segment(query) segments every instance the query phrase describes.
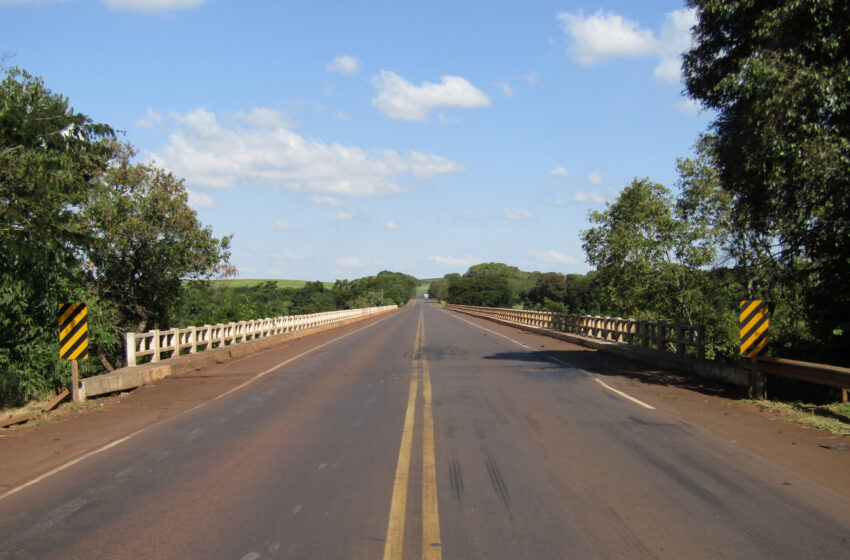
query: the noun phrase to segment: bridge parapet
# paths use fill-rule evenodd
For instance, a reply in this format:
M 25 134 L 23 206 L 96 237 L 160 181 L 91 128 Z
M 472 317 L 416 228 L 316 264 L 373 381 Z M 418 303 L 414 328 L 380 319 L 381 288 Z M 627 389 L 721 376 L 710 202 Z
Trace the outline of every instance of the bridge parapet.
M 127 367 L 137 366 L 139 360 L 148 357 L 152 363 L 187 352 L 193 354 L 202 351 L 264 337 L 310 329 L 338 322 L 396 309 L 396 305 L 335 311 L 304 315 L 286 316 L 197 327 L 192 326 L 181 329 L 153 330 L 143 333 L 125 333 Z
M 664 351 L 671 351 L 685 356 L 687 347 L 694 347 L 697 358 L 705 358 L 705 329 L 703 325 L 691 325 L 675 323 L 568 314 L 552 312 L 471 306 L 448 304 L 447 308 L 464 312 L 469 314 L 495 318 L 520 324 L 551 329 L 610 341 L 649 347 Z

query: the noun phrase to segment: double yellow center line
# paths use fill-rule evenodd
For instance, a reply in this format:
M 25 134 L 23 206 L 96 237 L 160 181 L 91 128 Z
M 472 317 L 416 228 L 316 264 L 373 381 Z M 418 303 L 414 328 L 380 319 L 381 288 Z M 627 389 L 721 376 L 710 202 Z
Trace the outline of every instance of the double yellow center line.
M 425 339 L 424 316 L 420 313 L 414 345 L 414 354 L 409 389 L 408 402 L 394 484 L 383 560 L 402 560 L 410 469 L 416 413 L 418 387 L 421 379 L 423 399 L 423 419 L 422 442 L 423 446 L 422 485 L 422 558 L 426 560 L 438 560 L 442 559 L 436 484 L 436 475 L 432 405 L 432 395 L 429 364 L 422 354 Z

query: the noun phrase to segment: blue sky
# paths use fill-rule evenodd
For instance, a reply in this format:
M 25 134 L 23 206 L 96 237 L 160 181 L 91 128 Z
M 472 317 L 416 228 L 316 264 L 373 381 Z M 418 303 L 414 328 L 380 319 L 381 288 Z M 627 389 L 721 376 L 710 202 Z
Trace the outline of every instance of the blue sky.
M 694 18 L 681 1 L 373 2 L 305 2 L 198 0 L 0 0 L 0 53 L 9 54 L 5 63 L 44 77 L 47 87 L 68 97 L 75 109 L 124 132 L 143 160 L 152 160 L 183 178 L 201 220 L 219 236 L 234 234 L 231 259 L 243 278 L 354 279 L 388 269 L 427 278 L 465 270 L 476 262 L 504 262 L 525 270 L 587 272 L 579 235 L 591 210 L 604 208 L 633 177 L 647 177 L 675 188 L 675 158 L 686 156 L 712 116 L 687 101 L 679 75 L 680 53 L 688 47 Z

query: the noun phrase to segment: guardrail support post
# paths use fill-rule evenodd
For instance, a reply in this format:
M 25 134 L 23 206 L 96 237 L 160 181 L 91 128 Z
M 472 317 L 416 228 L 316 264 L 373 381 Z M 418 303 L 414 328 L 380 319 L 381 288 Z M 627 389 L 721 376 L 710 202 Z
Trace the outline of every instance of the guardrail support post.
M 127 367 L 136 366 L 136 360 L 135 356 L 136 348 L 135 337 L 135 333 L 129 332 L 125 333 L 126 355 L 126 363 Z
M 153 353 L 151 357 L 151 362 L 156 362 L 160 361 L 160 331 L 154 328 L 153 333 L 152 345 Z
M 766 397 L 765 376 L 763 372 L 758 371 L 757 360 L 755 357 L 750 360 L 750 366 L 751 368 L 749 376 L 748 398 L 759 400 L 764 400 Z
M 681 323 L 675 323 L 675 333 L 676 355 L 685 355 L 684 334 L 684 325 Z

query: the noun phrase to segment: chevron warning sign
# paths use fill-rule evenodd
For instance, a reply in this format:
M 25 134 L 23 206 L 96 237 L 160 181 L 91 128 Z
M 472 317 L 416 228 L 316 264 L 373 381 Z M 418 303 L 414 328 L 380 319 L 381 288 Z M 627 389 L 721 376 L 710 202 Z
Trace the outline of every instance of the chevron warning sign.
M 87 308 L 84 303 L 61 303 L 59 307 L 60 345 L 60 358 L 67 360 L 88 359 L 88 341 Z
M 741 357 L 752 358 L 764 354 L 766 350 L 768 342 L 769 316 L 769 304 L 762 300 L 745 300 L 740 302 L 740 315 L 739 319 L 741 347 L 740 352 Z

